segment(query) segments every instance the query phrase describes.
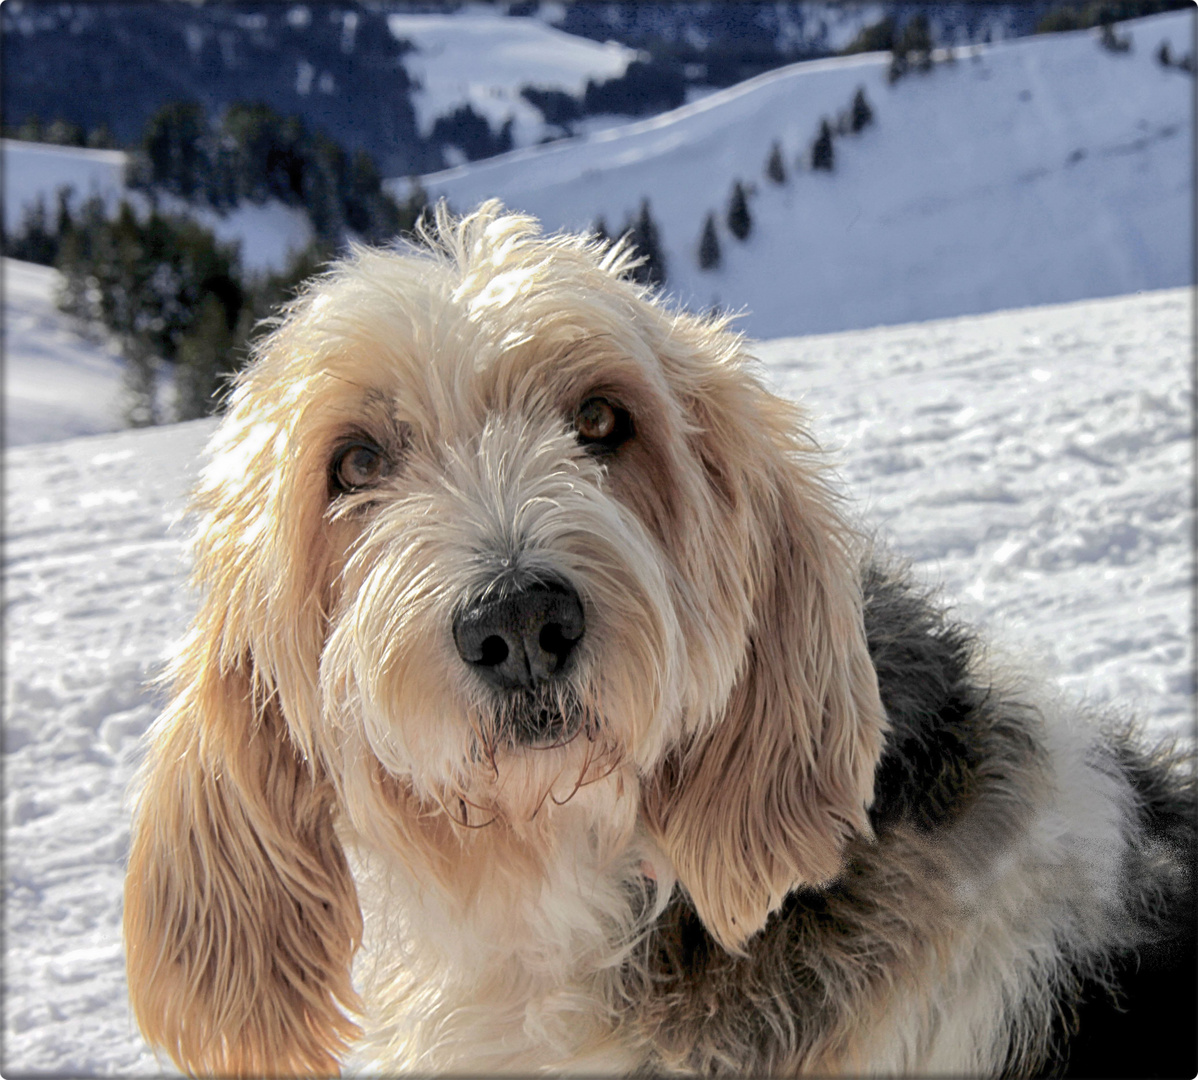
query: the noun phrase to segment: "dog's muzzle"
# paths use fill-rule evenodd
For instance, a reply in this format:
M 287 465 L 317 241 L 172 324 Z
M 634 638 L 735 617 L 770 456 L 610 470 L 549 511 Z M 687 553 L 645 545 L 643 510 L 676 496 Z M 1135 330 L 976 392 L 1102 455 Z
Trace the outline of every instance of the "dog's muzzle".
M 453 636 L 459 655 L 466 664 L 489 685 L 501 691 L 532 691 L 564 675 L 568 670 L 575 648 L 584 635 L 585 623 L 581 601 L 576 591 L 565 582 L 554 581 L 528 585 L 471 603 L 459 610 L 454 619 Z

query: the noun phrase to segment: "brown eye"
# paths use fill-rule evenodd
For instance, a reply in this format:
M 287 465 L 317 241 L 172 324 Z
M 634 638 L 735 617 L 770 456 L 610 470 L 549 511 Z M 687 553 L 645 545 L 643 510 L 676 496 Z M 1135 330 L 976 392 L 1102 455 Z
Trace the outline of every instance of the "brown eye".
M 589 449 L 595 452 L 613 451 L 632 435 L 631 418 L 627 411 L 601 397 L 593 397 L 584 401 L 576 413 L 575 426 L 580 442 Z
M 330 487 L 334 493 L 346 493 L 368 488 L 379 482 L 389 472 L 389 462 L 383 451 L 377 445 L 357 440 L 340 448 L 335 454 L 330 464 Z

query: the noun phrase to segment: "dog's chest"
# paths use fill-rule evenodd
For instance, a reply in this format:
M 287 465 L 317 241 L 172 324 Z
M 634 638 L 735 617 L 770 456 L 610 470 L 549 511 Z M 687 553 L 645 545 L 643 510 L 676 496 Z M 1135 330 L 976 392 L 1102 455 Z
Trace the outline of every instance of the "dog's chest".
M 621 964 L 646 915 L 646 902 L 654 893 L 644 886 L 639 849 L 634 848 L 601 867 L 584 852 L 559 859 L 540 881 L 506 882 L 462 906 L 395 869 L 382 877 L 375 866 L 360 879 L 360 897 L 366 918 L 366 936 L 355 974 L 367 1007 L 366 1033 L 354 1064 L 369 1071 L 445 1072 L 484 1075 L 500 1071 L 632 1071 L 642 1061 L 618 1034 L 615 1008 Z

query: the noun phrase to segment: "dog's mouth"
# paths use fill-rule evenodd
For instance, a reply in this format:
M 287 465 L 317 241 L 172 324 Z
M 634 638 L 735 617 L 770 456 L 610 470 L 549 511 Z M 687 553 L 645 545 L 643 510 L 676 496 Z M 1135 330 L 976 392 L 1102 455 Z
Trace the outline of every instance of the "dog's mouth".
M 595 724 L 572 689 L 554 686 L 511 692 L 498 697 L 483 736 L 484 742 L 496 749 L 548 749 L 565 745 L 583 734 L 593 739 Z
M 545 748 L 564 744 L 577 736 L 584 726 L 582 711 L 571 695 L 538 693 L 534 691 L 515 694 L 505 703 L 499 714 L 499 734 L 509 744 L 533 748 Z

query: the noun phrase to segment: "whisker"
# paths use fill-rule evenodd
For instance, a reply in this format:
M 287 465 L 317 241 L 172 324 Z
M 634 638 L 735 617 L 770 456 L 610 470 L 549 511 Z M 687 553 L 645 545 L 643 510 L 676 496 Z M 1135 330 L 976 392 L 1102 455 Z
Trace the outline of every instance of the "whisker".
M 459 794 L 458 801 L 462 808 L 463 818 L 459 820 L 449 808 L 440 795 L 434 792 L 433 796 L 446 816 L 453 824 L 466 829 L 475 830 L 485 828 L 493 824 L 499 816 L 495 815 L 488 820 L 479 824 L 470 824 L 469 819 L 468 805 L 480 810 L 486 809 L 468 800 L 463 796 Z

